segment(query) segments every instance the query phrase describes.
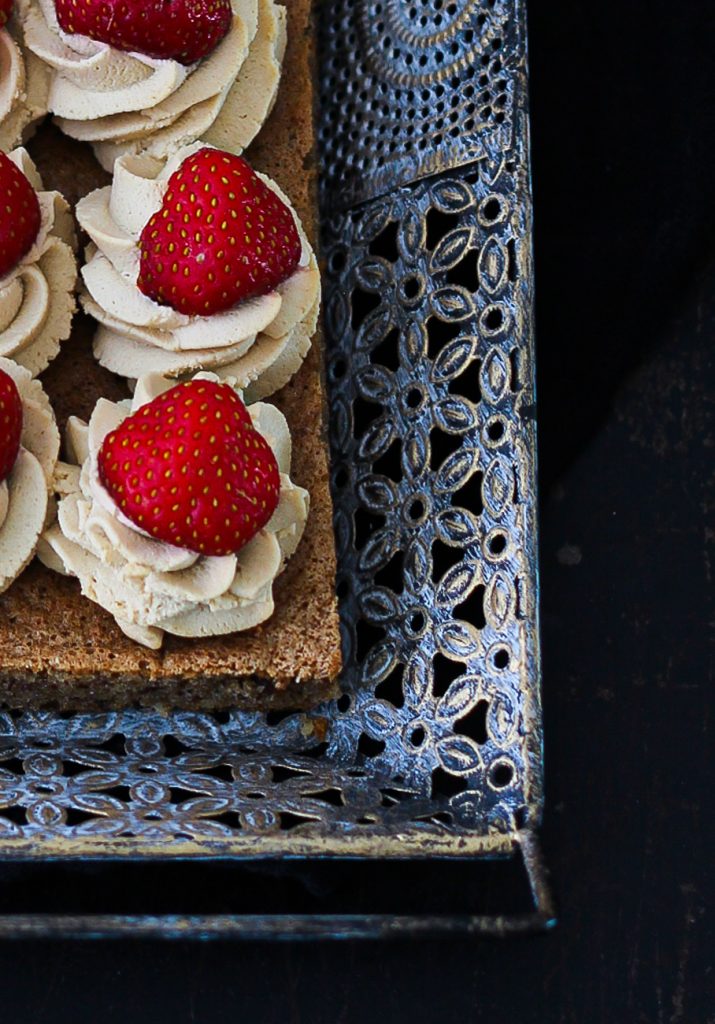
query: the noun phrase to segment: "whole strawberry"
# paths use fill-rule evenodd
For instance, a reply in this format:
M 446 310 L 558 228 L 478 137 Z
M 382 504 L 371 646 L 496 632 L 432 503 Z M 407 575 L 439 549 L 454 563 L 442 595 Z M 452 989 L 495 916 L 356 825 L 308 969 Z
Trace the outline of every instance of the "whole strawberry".
M 194 63 L 213 51 L 229 30 L 232 18 L 231 0 L 54 0 L 58 21 L 63 31 L 72 34 L 81 34 L 127 52 L 136 52 L 154 58 L 175 60 L 186 65 Z
M 140 269 L 137 286 L 147 296 L 184 314 L 206 316 L 226 310 L 247 299 L 270 292 L 293 273 L 300 259 L 301 243 L 294 217 L 284 202 L 255 173 L 243 158 L 214 149 L 206 148 L 187 158 L 169 179 L 162 206 L 148 221 L 140 236 Z
M 27 178 L 5 154 L 0 153 L 0 278 L 13 269 L 32 246 L 38 235 L 41 219 L 40 208 L 36 193 Z
M 22 402 L 16 385 L 12 378 L 4 371 L 0 369 L 0 482 L 4 481 L 12 471 L 19 452 L 23 420 Z
M 238 551 L 269 521 L 277 505 L 280 491 L 280 478 L 275 456 L 264 438 L 254 428 L 246 408 L 230 385 L 203 380 L 194 380 L 178 384 L 134 413 L 106 437 L 97 456 L 100 481 L 125 516 L 145 532 L 168 543 L 206 555 L 226 555 Z
M 0 0 L 0 29 L 2 29 L 12 15 L 13 0 Z

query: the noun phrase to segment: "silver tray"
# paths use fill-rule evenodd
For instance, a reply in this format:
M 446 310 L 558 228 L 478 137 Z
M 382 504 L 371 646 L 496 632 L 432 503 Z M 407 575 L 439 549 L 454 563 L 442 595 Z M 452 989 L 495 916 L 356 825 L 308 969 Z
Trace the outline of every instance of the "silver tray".
M 322 223 L 333 489 L 345 664 L 341 697 L 309 713 L 159 713 L 136 711 L 86 715 L 0 712 L 0 860 L 28 865 L 83 861 L 115 873 L 129 863 L 238 861 L 341 858 L 380 859 L 474 858 L 524 857 L 532 904 L 518 914 L 450 913 L 142 913 L 64 912 L 0 913 L 0 936 L 33 934 L 203 936 L 387 935 L 460 929 L 501 933 L 546 926 L 553 916 L 535 836 L 542 808 L 530 192 L 526 79 L 525 11 L 522 0 L 327 0 L 318 6 Z

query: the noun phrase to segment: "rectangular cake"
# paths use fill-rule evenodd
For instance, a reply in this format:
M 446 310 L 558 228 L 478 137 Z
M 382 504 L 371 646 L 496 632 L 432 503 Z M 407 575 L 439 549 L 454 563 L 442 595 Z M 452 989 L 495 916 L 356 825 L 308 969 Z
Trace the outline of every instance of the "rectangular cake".
M 329 484 L 321 337 L 318 333 L 299 373 L 272 399 L 286 415 L 293 437 L 293 480 L 310 492 L 310 512 L 304 537 L 275 586 L 275 613 L 264 624 L 246 633 L 199 640 L 167 636 L 161 651 L 148 650 L 124 635 L 107 612 L 81 595 L 78 581 L 51 572 L 35 561 L 0 599 L 0 702 L 10 706 L 88 711 L 135 705 L 192 709 L 308 707 L 333 694 L 341 662 L 335 587 L 335 552 Z M 273 177 L 295 205 L 313 245 L 317 244 L 317 172 L 314 131 L 313 36 L 310 0 L 292 0 L 288 6 L 288 42 L 276 107 L 247 154 L 253 166 Z M 78 314 L 71 339 L 41 379 L 54 405 L 61 432 L 70 412 L 86 419 L 100 395 L 115 400 L 128 396 L 126 383 L 100 367 L 92 357 L 90 342 L 94 326 L 88 317 Z M 109 182 L 88 147 L 66 138 L 47 123 L 28 146 L 48 188 L 58 188 L 73 205 L 86 193 Z

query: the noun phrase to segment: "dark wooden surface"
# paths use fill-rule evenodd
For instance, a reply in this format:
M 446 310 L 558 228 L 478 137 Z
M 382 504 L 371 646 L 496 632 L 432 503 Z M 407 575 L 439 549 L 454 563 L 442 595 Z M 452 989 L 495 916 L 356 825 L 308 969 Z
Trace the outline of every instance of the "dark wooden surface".
M 548 936 L 503 942 L 285 946 L 22 944 L 0 946 L 3 1020 L 22 1010 L 22 1021 L 192 1021 L 327 1022 L 500 1020 L 508 1024 L 707 1024 L 715 1023 L 714 782 L 713 588 L 715 521 L 715 124 L 714 19 L 710 2 L 533 0 L 530 31 L 536 200 L 541 443 L 543 627 L 548 802 L 542 835 L 560 909 L 560 926 Z

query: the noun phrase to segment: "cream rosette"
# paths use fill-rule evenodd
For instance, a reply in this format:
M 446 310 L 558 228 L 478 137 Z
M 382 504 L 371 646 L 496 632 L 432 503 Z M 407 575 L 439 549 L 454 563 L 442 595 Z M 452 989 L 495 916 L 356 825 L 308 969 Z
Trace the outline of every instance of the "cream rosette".
M 50 495 L 59 452 L 60 440 L 52 407 L 39 381 L 34 380 L 28 371 L 8 359 L 0 358 L 0 368 L 12 378 L 16 385 L 22 402 L 23 425 L 19 452 L 11 473 L 0 485 L 0 593 L 4 592 L 27 566 L 35 554 L 52 506 Z
M 49 71 L 36 56 L 24 48 L 22 30 L 18 22 L 13 18 L 6 27 L 0 30 L 0 150 L 6 153 L 28 138 L 37 122 L 47 113 L 47 108 L 50 77 Z
M 41 216 L 39 233 L 32 247 L 12 270 L 0 279 L 0 356 L 11 358 L 36 376 L 58 355 L 61 341 L 69 337 L 75 308 L 76 263 L 73 249 L 75 242 L 73 223 L 67 202 L 57 191 L 44 191 L 41 179 L 33 162 L 25 150 L 19 147 L 8 156 L 28 179 L 37 193 Z
M 92 240 L 82 272 L 84 288 L 81 298 L 82 305 L 100 324 L 94 340 L 94 354 L 103 367 L 132 380 L 152 371 L 176 378 L 207 368 L 246 392 L 249 401 L 265 397 L 282 387 L 296 372 L 307 354 L 317 323 L 320 300 L 320 277 L 316 259 L 297 216 L 286 196 L 271 179 L 258 175 L 293 212 L 302 244 L 301 260 L 294 273 L 273 292 L 241 303 L 229 310 L 204 317 L 186 315 L 151 300 L 136 286 L 140 263 L 139 237 L 147 221 L 161 206 L 171 175 L 188 157 L 204 147 L 197 143 L 179 152 L 165 164 L 149 157 L 123 157 L 116 162 L 112 185 L 95 191 L 80 201 L 76 211 L 79 222 Z
M 233 19 L 228 33 L 208 56 L 188 67 L 174 60 L 155 59 L 138 53 L 127 53 L 82 35 L 63 33 L 57 20 L 53 0 L 17 0 L 18 15 L 29 48 L 51 71 L 48 106 L 63 131 L 72 137 L 92 144 L 100 162 L 108 171 L 121 155 L 145 153 L 162 159 L 200 138 L 239 154 L 255 137 L 272 108 L 277 92 L 286 41 L 286 10 L 271 0 L 232 0 Z
M 45 532 L 39 557 L 51 568 L 79 579 L 83 593 L 111 613 L 125 634 L 147 647 L 159 649 L 165 631 L 182 637 L 205 637 L 247 630 L 268 619 L 273 611 L 273 584 L 301 539 L 308 513 L 309 493 L 290 480 L 291 438 L 285 416 L 274 406 L 260 402 L 247 407 L 255 428 L 265 438 L 277 459 L 281 483 L 279 503 L 270 521 L 236 555 L 206 556 L 157 540 L 139 529 L 121 513 L 99 480 L 96 458 L 105 437 L 127 417 L 176 383 L 155 373 L 138 380 L 133 399 L 115 403 L 100 398 L 87 425 L 73 416 L 68 423 L 67 447 L 72 464 L 59 463 L 55 484 L 60 497 L 57 522 Z M 196 377 L 216 381 L 216 375 L 204 373 Z

